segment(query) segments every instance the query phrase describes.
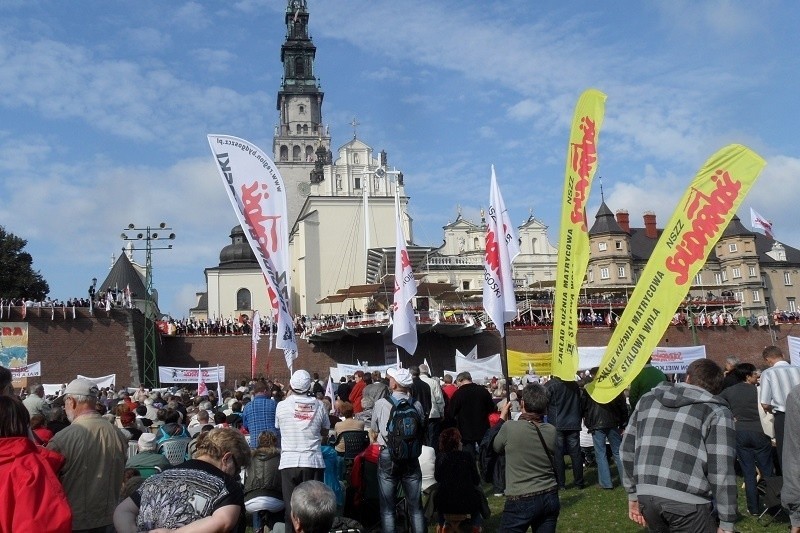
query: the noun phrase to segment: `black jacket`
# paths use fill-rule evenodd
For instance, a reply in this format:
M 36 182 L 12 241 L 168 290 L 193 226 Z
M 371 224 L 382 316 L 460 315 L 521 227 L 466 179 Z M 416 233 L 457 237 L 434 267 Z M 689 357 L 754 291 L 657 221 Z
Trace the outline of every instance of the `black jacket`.
M 592 399 L 589 394 L 584 392 L 582 397 L 584 423 L 589 431 L 592 432 L 597 429 L 623 428 L 627 423 L 628 415 L 628 410 L 625 398 L 624 393 L 620 393 L 617 397 L 607 404 L 601 404 Z
M 581 390 L 577 382 L 573 381 L 565 381 L 558 377 L 554 376 L 545 385 L 548 397 L 547 421 L 559 431 L 581 431 L 581 425 L 582 413 L 581 404 Z

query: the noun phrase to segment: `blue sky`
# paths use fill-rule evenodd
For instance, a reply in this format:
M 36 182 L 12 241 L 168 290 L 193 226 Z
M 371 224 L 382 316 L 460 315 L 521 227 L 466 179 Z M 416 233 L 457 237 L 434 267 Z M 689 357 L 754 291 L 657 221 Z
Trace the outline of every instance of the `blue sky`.
M 317 47 L 316 73 L 325 92 L 323 114 L 337 148 L 352 138 L 351 119 L 357 116 L 359 137 L 377 150 L 386 149 L 391 163 L 404 172 L 416 244 L 440 245 L 443 225 L 454 219 L 459 205 L 473 221 L 488 202 L 491 163 L 514 221 L 521 224 L 530 213 L 549 226 L 550 242 L 556 243 L 570 118 L 579 94 L 590 86 L 608 94 L 604 127 L 600 133 L 598 171 L 610 209 L 628 209 L 633 226 L 641 226 L 641 213 L 653 210 L 663 226 L 698 167 L 726 143 L 745 143 L 764 157 L 769 164 L 738 212 L 748 227 L 750 206 L 774 222 L 778 240 L 799 247 L 800 148 L 794 128 L 799 117 L 800 6 L 793 2 L 540 2 L 309 0 L 311 34 Z M 173 250 L 154 253 L 154 279 L 164 311 L 178 317 L 187 315 L 197 291 L 204 289 L 203 269 L 215 265 L 235 220 L 208 150 L 207 133 L 224 133 L 248 139 L 269 153 L 276 116 L 275 101 L 281 78 L 280 47 L 284 39 L 284 1 L 174 2 L 46 2 L 19 0 L 0 3 L 0 225 L 28 241 L 27 249 L 58 299 L 84 295 L 92 277 L 103 279 L 123 244 L 119 236 L 124 226 L 168 223 L 177 235 Z M 601 200 L 596 178 L 588 207 L 591 220 Z

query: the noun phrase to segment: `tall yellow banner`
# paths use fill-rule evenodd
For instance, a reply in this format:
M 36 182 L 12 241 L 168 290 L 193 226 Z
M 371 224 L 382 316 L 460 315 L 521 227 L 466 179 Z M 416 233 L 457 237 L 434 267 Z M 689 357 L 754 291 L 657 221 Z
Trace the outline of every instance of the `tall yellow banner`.
M 644 269 L 621 318 L 609 342 L 597 375 L 586 389 L 598 403 L 608 403 L 618 395 L 639 373 L 669 324 L 676 309 L 687 293 L 693 280 L 766 163 L 760 156 L 743 145 L 729 145 L 712 156 L 698 172 L 673 214 Z
M 598 136 L 604 116 L 605 93 L 590 88 L 581 95 L 575 109 L 568 149 L 560 225 L 559 246 L 553 320 L 553 332 L 552 373 L 566 380 L 573 380 L 578 365 L 577 346 L 577 311 L 579 294 L 587 268 L 590 250 L 585 208 L 596 168 Z

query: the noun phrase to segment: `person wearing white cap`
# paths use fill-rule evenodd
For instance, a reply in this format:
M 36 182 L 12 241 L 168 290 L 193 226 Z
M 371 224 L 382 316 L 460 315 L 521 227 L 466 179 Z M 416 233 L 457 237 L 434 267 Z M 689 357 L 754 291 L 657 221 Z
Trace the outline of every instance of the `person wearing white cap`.
M 170 468 L 171 464 L 167 458 L 162 454 L 157 452 L 157 438 L 155 434 L 148 432 L 144 432 L 137 441 L 138 453 L 129 459 L 124 467 L 129 468 L 137 468 L 142 467 L 144 468 L 157 467 L 162 470 Z
M 393 408 L 404 400 L 411 403 L 419 415 L 420 430 L 418 435 L 420 444 L 424 438 L 424 430 L 422 426 L 424 419 L 424 412 L 420 403 L 411 397 L 410 391 L 414 379 L 406 368 L 389 368 L 386 373 L 389 379 L 390 398 L 382 398 L 375 402 L 371 424 L 371 432 L 377 435 L 377 442 L 380 446 L 380 453 L 378 459 L 378 477 L 381 526 L 383 531 L 395 531 L 395 510 L 398 485 L 402 484 L 408 507 L 413 533 L 422 533 L 427 531 L 421 501 L 422 474 L 418 456 L 400 460 L 394 460 L 387 445 L 389 431 L 388 425 L 392 417 Z
M 113 521 L 113 514 L 119 498 L 127 454 L 128 440 L 118 428 L 100 416 L 96 409 L 99 388 L 89 380 L 78 378 L 69 383 L 59 401 L 63 401 L 66 415 L 71 424 L 56 434 L 48 444 L 48 449 L 64 455 L 66 462 L 59 475 L 73 513 L 73 531 L 105 531 L 111 528 Z
M 330 426 L 330 420 L 322 402 L 309 395 L 313 380 L 306 370 L 296 370 L 289 381 L 290 394 L 276 406 L 275 427 L 281 431 L 281 455 L 279 467 L 282 481 L 282 489 L 285 505 L 285 526 L 288 533 L 293 531 L 291 515 L 291 496 L 295 487 L 307 480 L 323 481 L 325 465 L 321 448 L 322 439 L 327 437 Z

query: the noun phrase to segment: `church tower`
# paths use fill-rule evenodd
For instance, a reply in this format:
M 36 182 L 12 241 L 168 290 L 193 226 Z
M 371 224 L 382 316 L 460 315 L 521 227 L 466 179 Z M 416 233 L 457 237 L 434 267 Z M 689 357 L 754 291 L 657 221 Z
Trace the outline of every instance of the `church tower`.
M 322 106 L 324 94 L 314 73 L 314 64 L 316 49 L 309 35 L 308 26 L 309 17 L 306 0 L 288 0 L 285 15 L 286 39 L 281 48 L 281 59 L 284 71 L 281 86 L 277 96 L 277 109 L 279 113 L 279 123 L 275 129 L 273 144 L 273 158 L 285 182 L 289 218 L 288 222 L 290 230 L 311 188 L 311 174 L 318 158 L 325 158 L 326 163 L 330 153 L 330 137 L 322 122 Z

